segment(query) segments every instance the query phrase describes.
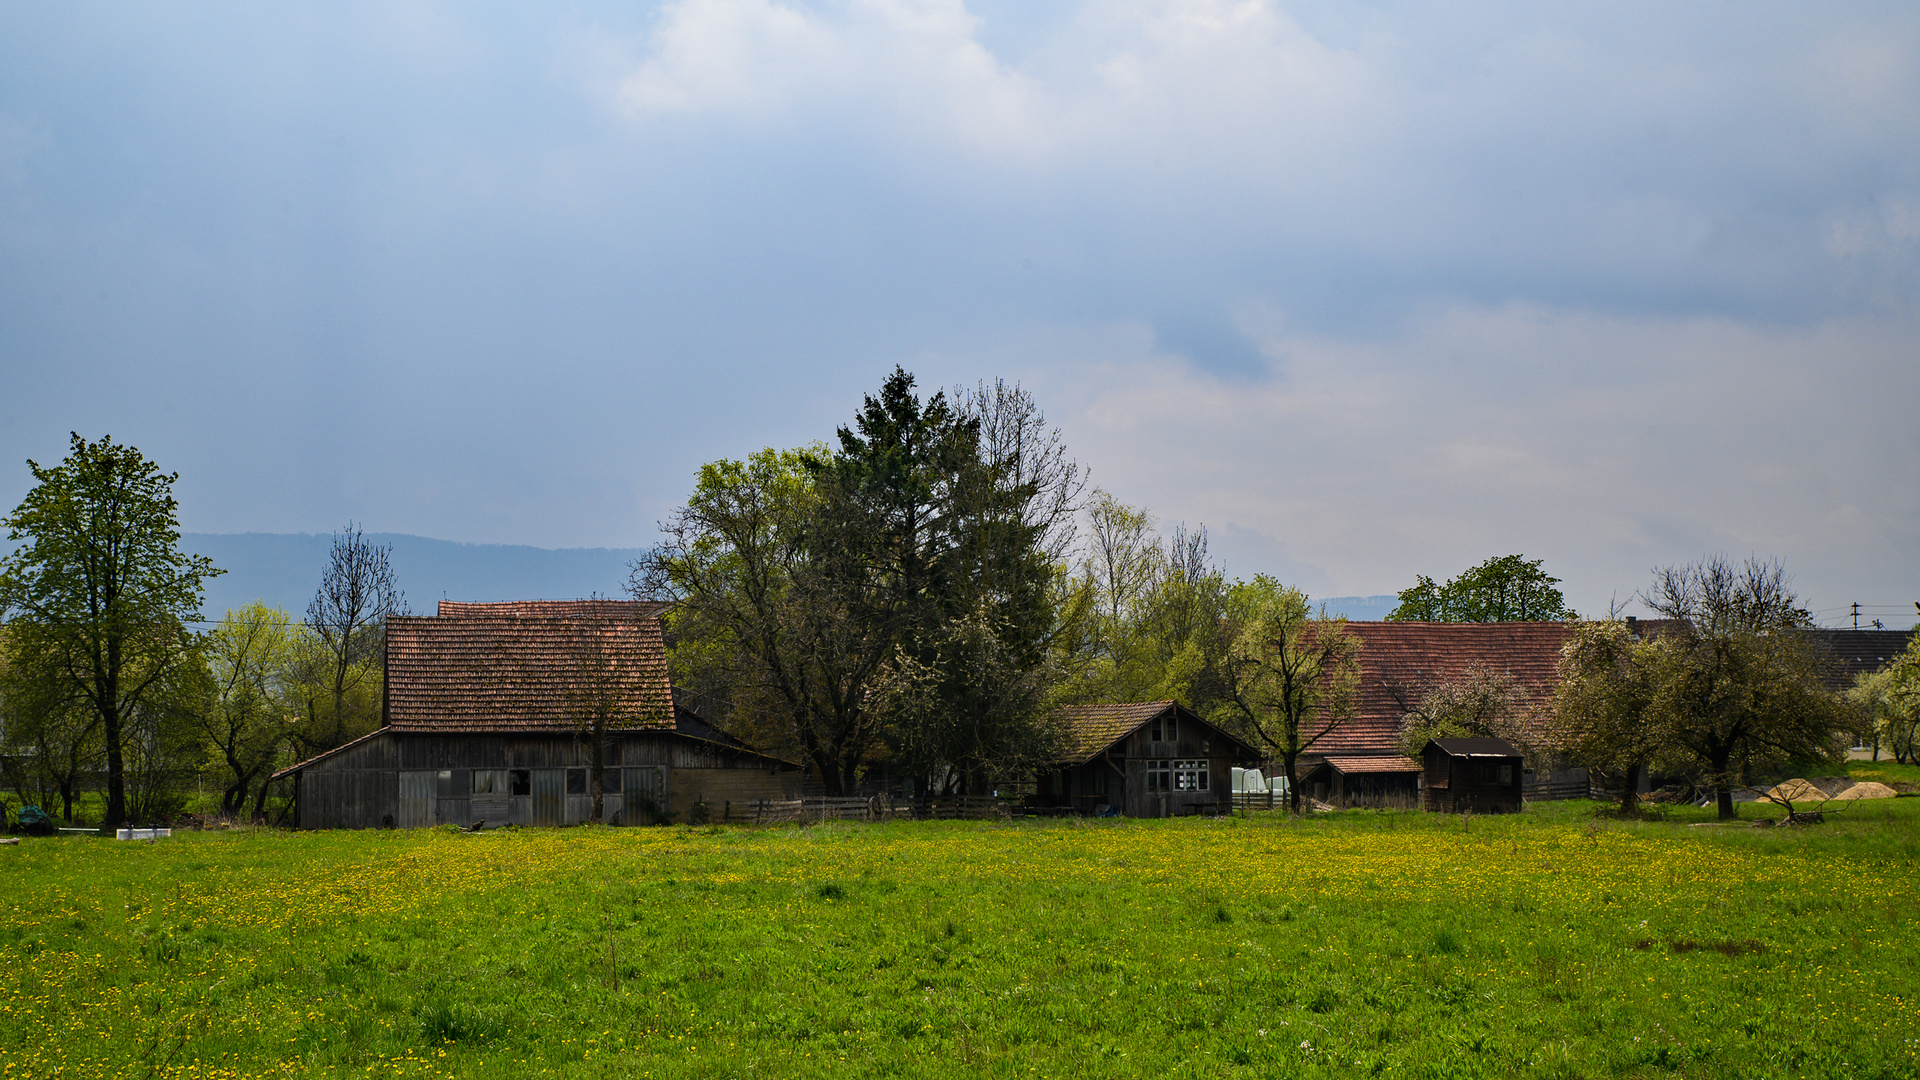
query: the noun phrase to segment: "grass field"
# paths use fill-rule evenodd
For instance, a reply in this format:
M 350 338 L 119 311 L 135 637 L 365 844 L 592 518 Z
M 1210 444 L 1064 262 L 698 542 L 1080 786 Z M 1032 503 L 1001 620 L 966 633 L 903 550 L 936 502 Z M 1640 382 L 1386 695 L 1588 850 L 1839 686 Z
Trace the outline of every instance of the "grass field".
M 1538 1076 L 1913 1077 L 1920 1074 L 1920 798 L 1862 803 L 1812 829 L 1692 827 L 1707 815 L 1684 808 L 1662 823 L 1595 819 L 1593 803 L 1551 804 L 1518 816 L 1469 818 L 1359 811 L 1313 817 L 1027 824 L 924 823 L 769 830 L 696 828 L 179 835 L 152 845 L 66 837 L 0 848 L 0 1080 L 49 1076 L 988 1076 Z

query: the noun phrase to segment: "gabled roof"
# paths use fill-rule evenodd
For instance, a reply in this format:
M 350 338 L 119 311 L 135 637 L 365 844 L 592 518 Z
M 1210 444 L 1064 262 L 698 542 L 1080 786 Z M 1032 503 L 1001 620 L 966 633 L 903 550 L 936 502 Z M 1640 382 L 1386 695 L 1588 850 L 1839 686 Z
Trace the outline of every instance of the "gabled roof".
M 1460 676 L 1475 663 L 1512 675 L 1530 702 L 1546 702 L 1556 685 L 1560 651 L 1570 634 L 1567 622 L 1449 623 L 1417 622 L 1348 622 L 1347 626 L 1363 643 L 1358 659 L 1361 671 L 1354 716 L 1311 746 L 1308 753 L 1327 755 L 1397 754 L 1404 698 L 1414 704 L 1434 685 Z
M 1522 757 L 1522 752 L 1506 740 L 1487 737 L 1463 737 L 1459 738 L 1443 738 L 1429 740 L 1428 746 L 1437 746 L 1450 757 Z
M 1210 723 L 1175 700 L 1153 702 L 1064 706 L 1054 711 L 1053 717 L 1062 727 L 1063 744 L 1055 763 L 1062 765 L 1081 765 L 1106 751 L 1155 719 L 1170 712 L 1178 713 L 1180 725 L 1197 724 L 1253 755 L 1256 751 L 1242 740 Z
M 1058 708 L 1053 715 L 1062 728 L 1062 745 L 1057 759 L 1064 763 L 1082 764 L 1098 755 L 1160 715 L 1179 707 L 1175 701 L 1168 700 L 1141 703 L 1076 705 Z
M 674 717 L 660 620 L 633 602 L 592 601 L 566 615 L 462 613 L 453 617 L 391 617 L 387 623 L 386 725 L 396 731 L 572 731 L 591 699 L 608 694 L 621 703 L 627 728 L 673 729 Z

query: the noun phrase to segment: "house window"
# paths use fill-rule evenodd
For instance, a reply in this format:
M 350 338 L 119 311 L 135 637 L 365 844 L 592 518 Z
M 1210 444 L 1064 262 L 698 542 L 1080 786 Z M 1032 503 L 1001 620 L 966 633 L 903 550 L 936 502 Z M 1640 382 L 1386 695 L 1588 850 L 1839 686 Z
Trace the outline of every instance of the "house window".
M 1154 742 L 1177 742 L 1177 714 L 1170 712 L 1152 721 L 1150 739 Z
M 588 793 L 587 784 L 588 769 L 580 768 L 566 770 L 566 791 L 568 795 L 584 795 Z
M 514 796 L 530 796 L 530 771 L 522 769 L 509 770 L 509 793 Z
M 1152 792 L 1162 792 L 1171 790 L 1171 762 L 1164 760 L 1151 760 L 1147 763 L 1147 791 Z
M 1180 760 L 1172 762 L 1172 771 L 1173 789 L 1180 791 L 1207 791 L 1210 786 L 1210 769 L 1208 760 Z
M 473 770 L 471 794 L 476 795 L 503 795 L 508 793 L 509 787 L 508 771 L 503 769 Z

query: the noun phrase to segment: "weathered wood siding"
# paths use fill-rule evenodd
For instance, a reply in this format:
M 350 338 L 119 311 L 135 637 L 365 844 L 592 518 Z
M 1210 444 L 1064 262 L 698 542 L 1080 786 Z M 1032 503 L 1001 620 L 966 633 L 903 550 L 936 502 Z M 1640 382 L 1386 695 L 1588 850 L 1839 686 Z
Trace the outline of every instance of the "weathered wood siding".
M 300 828 L 422 827 L 438 824 L 499 826 L 507 824 L 561 826 L 591 819 L 592 803 L 589 749 L 570 734 L 401 733 L 385 731 L 304 768 L 297 776 L 297 821 Z M 643 824 L 641 795 L 686 817 L 694 800 L 786 799 L 798 795 L 799 773 L 777 769 L 769 760 L 708 741 L 661 730 L 615 735 L 607 747 L 608 790 L 603 799 L 604 821 L 626 824 Z M 475 770 L 490 770 L 507 790 L 473 790 Z M 625 790 L 636 789 L 633 814 L 626 813 Z
M 1423 755 L 1422 808 L 1430 811 L 1454 813 L 1518 812 L 1523 808 L 1524 762 L 1520 757 L 1453 757 L 1436 745 L 1430 743 Z
M 1151 724 L 1136 731 L 1123 742 L 1125 761 L 1116 761 L 1126 770 L 1121 812 L 1128 817 L 1170 817 L 1219 812 L 1230 805 L 1231 795 L 1229 743 L 1208 726 L 1189 720 L 1176 725 L 1172 739 L 1154 739 L 1155 732 Z M 1206 761 L 1207 788 L 1203 789 L 1154 791 L 1149 777 L 1159 771 L 1156 762 Z

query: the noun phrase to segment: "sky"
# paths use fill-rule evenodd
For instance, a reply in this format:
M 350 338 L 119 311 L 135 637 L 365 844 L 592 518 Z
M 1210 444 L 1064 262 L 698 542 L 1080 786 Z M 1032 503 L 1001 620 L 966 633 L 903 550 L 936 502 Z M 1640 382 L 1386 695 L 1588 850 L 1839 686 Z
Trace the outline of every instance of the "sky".
M 1716 554 L 1779 558 L 1828 625 L 1854 600 L 1898 626 L 1912 625 L 1920 581 L 1920 7 L 1910 3 L 1283 3 L 1258 0 L 682 0 L 666 3 L 41 4 L 0 2 L 0 503 L 13 506 L 32 483 L 23 461 L 62 458 L 70 431 L 131 443 L 179 477 L 182 527 L 195 532 L 325 532 L 353 519 L 369 531 L 543 547 L 646 547 L 705 461 L 828 438 L 897 364 L 930 389 L 1006 377 L 1031 391 L 1097 485 L 1171 523 L 1203 524 L 1230 574 L 1270 573 L 1319 595 L 1386 594 L 1504 553 L 1541 558 L 1582 612 L 1632 600 L 1656 567 Z

